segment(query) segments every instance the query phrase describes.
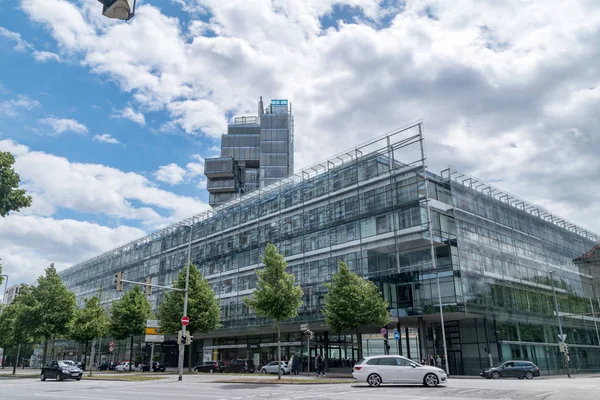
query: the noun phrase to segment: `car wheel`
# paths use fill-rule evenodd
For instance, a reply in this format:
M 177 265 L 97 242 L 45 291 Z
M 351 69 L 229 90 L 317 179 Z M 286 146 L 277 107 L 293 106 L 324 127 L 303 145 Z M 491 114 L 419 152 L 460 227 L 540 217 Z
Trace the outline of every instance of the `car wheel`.
M 438 385 L 439 381 L 438 377 L 434 374 L 432 373 L 428 373 L 424 378 L 424 385 L 428 387 L 435 387 Z
M 42 372 L 40 375 L 40 379 L 41 381 L 45 381 L 46 379 L 45 374 Z
M 62 375 L 59 373 L 58 373 L 56 377 L 57 382 L 58 381 L 62 381 L 63 379 Z
M 262 368 L 264 369 L 261 369 L 261 374 L 267 374 L 267 373 L 266 369 Z
M 371 374 L 367 379 L 367 383 L 372 387 L 378 387 L 381 385 L 382 381 L 380 376 L 376 374 Z
M 495 370 L 492 374 L 492 379 L 499 379 L 500 377 L 500 373 L 496 371 Z
M 533 379 L 534 377 L 533 373 L 531 371 L 527 371 L 525 375 L 525 378 L 529 380 Z

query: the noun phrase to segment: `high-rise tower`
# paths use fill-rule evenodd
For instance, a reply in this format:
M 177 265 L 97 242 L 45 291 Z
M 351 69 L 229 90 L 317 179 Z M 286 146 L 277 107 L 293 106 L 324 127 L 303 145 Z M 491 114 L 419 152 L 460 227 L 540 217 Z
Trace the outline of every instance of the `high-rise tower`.
M 291 102 L 285 99 L 271 100 L 270 104 L 265 108 L 261 97 L 258 104 L 258 116 L 235 117 L 233 124 L 228 125 L 227 134 L 222 135 L 221 146 L 221 156 L 205 160 L 205 174 L 207 178 L 207 188 L 210 194 L 209 202 L 212 208 L 241 195 L 276 182 L 293 174 L 294 162 L 293 132 L 294 128 L 293 116 L 291 112 Z

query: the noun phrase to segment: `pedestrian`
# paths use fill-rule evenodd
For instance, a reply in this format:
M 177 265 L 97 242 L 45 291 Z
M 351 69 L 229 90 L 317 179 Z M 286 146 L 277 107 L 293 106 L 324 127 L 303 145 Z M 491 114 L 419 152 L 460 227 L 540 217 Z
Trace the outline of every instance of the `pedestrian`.
M 430 353 L 429 358 L 429 365 L 431 366 L 435 366 L 435 361 L 432 355 Z
M 442 360 L 438 354 L 436 357 L 436 364 L 437 368 L 442 368 Z
M 287 363 L 288 371 L 290 374 L 291 376 L 293 373 L 293 363 L 295 358 L 296 358 L 293 353 L 290 357 L 288 362 Z
M 318 354 L 315 360 L 315 370 L 317 377 L 321 376 L 322 374 L 324 377 L 323 368 L 323 360 L 321 355 L 319 354 Z
M 424 357 L 421 357 L 420 362 L 421 365 L 425 365 L 426 363 L 426 361 Z
M 292 368 L 295 375 L 299 375 L 299 373 L 300 365 L 301 361 L 299 356 L 295 356 L 297 357 L 294 357 Z

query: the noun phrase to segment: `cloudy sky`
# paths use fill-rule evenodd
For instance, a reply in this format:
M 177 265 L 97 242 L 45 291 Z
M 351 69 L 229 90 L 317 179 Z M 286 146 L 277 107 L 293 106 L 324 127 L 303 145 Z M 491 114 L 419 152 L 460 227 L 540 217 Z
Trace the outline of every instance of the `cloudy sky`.
M 508 1 L 282 0 L 139 0 L 135 19 L 125 23 L 101 17 L 101 4 L 91 0 L 0 0 L 0 148 L 16 155 L 16 169 L 34 199 L 32 208 L 0 220 L 0 256 L 12 283 L 33 281 L 51 261 L 61 269 L 141 236 L 155 228 L 207 209 L 207 196 L 203 174 L 204 158 L 217 154 L 220 136 L 233 116 L 254 114 L 258 97 L 291 99 L 296 117 L 296 167 L 302 167 L 412 121 L 424 119 L 430 167 L 438 171 L 449 166 L 493 182 L 496 186 L 543 206 L 591 230 L 600 232 L 600 157 L 600 9 L 595 1 Z

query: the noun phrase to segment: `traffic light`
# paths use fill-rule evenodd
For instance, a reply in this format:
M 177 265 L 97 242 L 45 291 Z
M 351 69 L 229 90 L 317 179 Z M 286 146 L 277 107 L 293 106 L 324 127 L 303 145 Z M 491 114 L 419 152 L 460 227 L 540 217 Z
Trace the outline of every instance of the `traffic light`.
M 152 286 L 150 286 L 152 283 L 152 277 L 150 276 L 146 278 L 145 294 L 148 296 L 151 296 L 152 290 Z
M 123 277 L 123 272 L 117 272 L 114 276 L 113 288 L 118 292 L 121 292 L 123 289 L 123 285 L 122 281 Z
M 178 334 L 177 343 L 178 345 L 182 344 L 182 331 L 179 331 Z
M 185 344 L 190 346 L 193 341 L 193 336 L 191 334 L 187 334 L 186 337 Z
M 312 331 L 310 331 L 309 335 L 310 339 L 314 339 L 314 332 Z
M 565 355 L 568 356 L 569 354 L 569 349 L 568 344 L 565 343 L 564 346 Z

